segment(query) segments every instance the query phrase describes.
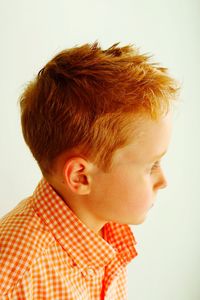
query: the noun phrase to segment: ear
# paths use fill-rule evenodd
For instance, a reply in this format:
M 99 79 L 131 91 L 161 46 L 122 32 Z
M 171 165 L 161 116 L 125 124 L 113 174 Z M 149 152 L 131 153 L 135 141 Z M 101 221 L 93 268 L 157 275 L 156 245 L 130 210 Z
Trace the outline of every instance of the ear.
M 64 168 L 64 175 L 65 181 L 68 186 L 71 190 L 73 192 L 80 195 L 86 195 L 90 193 L 91 189 L 91 175 L 89 171 L 90 171 L 90 163 L 84 159 L 80 157 L 73 157 L 66 161 Z

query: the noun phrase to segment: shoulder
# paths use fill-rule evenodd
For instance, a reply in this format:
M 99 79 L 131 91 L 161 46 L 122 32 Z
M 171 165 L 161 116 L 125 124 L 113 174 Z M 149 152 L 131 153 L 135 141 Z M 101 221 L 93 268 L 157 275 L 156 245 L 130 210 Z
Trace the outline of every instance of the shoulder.
M 20 202 L 15 208 L 0 220 L 0 263 L 1 267 L 0 276 L 1 280 L 0 295 L 4 294 L 18 282 L 23 276 L 26 271 L 29 270 L 33 262 L 55 241 L 45 224 L 44 225 L 31 206 L 32 197 L 29 197 Z

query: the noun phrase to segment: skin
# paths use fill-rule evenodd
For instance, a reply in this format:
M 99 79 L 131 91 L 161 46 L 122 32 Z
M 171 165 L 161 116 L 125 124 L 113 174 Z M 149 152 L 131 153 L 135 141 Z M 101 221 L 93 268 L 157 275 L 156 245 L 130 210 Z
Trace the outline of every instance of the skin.
M 101 230 L 106 223 L 111 221 L 126 224 L 131 224 L 135 225 L 143 223 L 149 211 L 155 202 L 158 190 L 167 187 L 167 182 L 162 169 L 158 162 L 167 150 L 170 142 L 172 130 L 172 114 L 170 111 L 167 115 L 158 121 L 154 121 L 146 116 L 140 125 L 142 134 L 125 147 L 117 150 L 114 154 L 112 167 L 110 171 L 105 173 L 91 162 L 84 158 L 73 153 L 69 156 L 64 156 L 57 160 L 54 177 L 48 179 L 50 183 L 55 190 L 64 200 L 71 209 L 79 218 L 85 224 L 96 233 L 101 235 Z

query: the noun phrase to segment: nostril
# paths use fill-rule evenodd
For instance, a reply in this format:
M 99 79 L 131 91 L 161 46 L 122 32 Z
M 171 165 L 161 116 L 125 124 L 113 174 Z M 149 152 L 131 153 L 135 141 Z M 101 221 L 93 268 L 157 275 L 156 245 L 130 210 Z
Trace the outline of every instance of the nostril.
M 163 189 L 167 187 L 168 185 L 167 181 L 166 180 L 165 178 L 162 183 L 160 188 Z
M 160 176 L 160 180 L 158 180 L 154 186 L 155 189 L 157 190 L 166 188 L 168 184 L 167 181 L 163 175 L 161 178 Z

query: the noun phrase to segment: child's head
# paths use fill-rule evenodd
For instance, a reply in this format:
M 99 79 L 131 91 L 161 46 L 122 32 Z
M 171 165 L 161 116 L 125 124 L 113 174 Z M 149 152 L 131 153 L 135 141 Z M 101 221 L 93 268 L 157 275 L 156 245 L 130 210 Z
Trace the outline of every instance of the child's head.
M 133 136 L 137 137 L 138 132 L 134 132 L 132 127 L 130 131 L 130 121 L 137 123 L 138 117 L 145 114 L 154 119 L 158 119 L 168 111 L 177 91 L 176 82 L 168 76 L 165 69 L 148 62 L 149 56 L 139 54 L 137 49 L 132 46 L 118 47 L 116 44 L 104 51 L 96 43 L 92 45 L 87 44 L 79 47 L 65 50 L 57 55 L 42 68 L 34 80 L 30 82 L 22 95 L 20 100 L 21 112 L 21 120 L 24 138 L 32 153 L 39 165 L 44 175 L 50 173 L 55 159 L 61 154 L 72 149 L 80 150 L 81 154 L 90 158 L 105 170 L 110 166 L 113 154 L 116 150 L 129 143 L 129 139 Z
M 36 77 L 26 88 L 20 99 L 22 129 L 25 140 L 45 177 L 53 176 L 58 161 L 65 163 L 66 159 L 76 156 L 88 160 L 98 167 L 98 171 L 104 173 L 104 179 L 99 172 L 95 179 L 106 187 L 106 173 L 109 185 L 115 180 L 117 175 L 125 176 L 131 170 L 119 169 L 125 164 L 132 168 L 131 164 L 135 159 L 133 175 L 137 171 L 140 177 L 142 170 L 136 166 L 139 161 L 149 167 L 152 163 L 154 152 L 166 150 L 169 140 L 170 125 L 169 116 L 173 102 L 176 98 L 179 88 L 176 81 L 167 74 L 167 69 L 159 66 L 159 64 L 149 62 L 150 56 L 144 54 L 140 54 L 134 46 L 129 45 L 120 48 L 117 43 L 106 50 L 102 50 L 98 43 L 94 43 L 68 49 L 61 52 L 57 55 L 42 68 Z M 138 186 L 138 200 L 142 191 L 141 186 L 147 184 L 147 178 L 139 179 L 135 179 L 134 183 Z M 165 179 L 157 179 L 151 182 L 160 188 L 165 186 Z M 99 212 L 103 206 L 100 202 L 101 195 L 98 187 L 94 194 L 99 204 Z M 108 186 L 105 191 L 101 185 L 101 192 L 110 194 L 110 200 L 116 196 Z M 118 219 L 113 211 L 113 216 L 107 216 L 107 219 Z M 115 190 L 117 194 L 119 183 L 116 179 Z M 157 147 L 152 148 L 152 144 L 158 144 Z M 130 186 L 130 177 L 127 182 Z M 113 162 L 115 166 L 112 173 Z M 118 152 L 121 148 L 124 152 Z M 132 159 L 130 153 L 134 153 Z M 122 189 L 119 193 L 125 193 Z M 69 171 L 67 166 L 65 172 Z M 109 202 L 107 207 L 109 212 Z

